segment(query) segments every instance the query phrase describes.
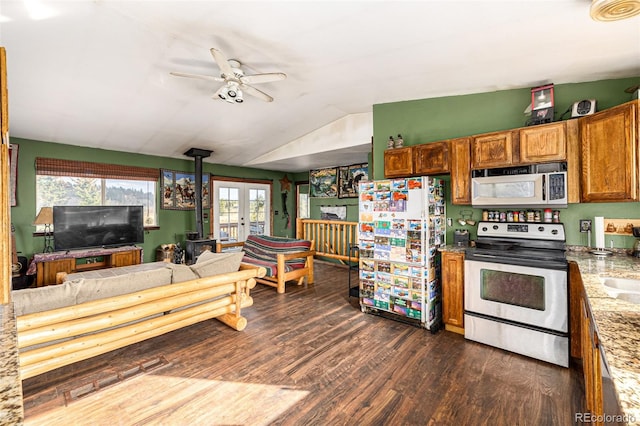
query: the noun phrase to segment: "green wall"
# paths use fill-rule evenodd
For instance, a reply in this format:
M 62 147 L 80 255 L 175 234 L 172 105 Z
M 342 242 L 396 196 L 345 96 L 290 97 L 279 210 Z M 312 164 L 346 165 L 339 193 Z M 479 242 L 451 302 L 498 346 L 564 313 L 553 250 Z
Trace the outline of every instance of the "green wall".
M 12 223 L 15 227 L 16 246 L 21 255 L 29 257 L 34 253 L 43 251 L 44 237 L 33 236 L 35 229 L 32 223 L 36 216 L 35 177 L 35 157 L 42 157 L 139 166 L 182 171 L 193 171 L 194 167 L 193 159 L 186 156 L 182 159 L 128 153 L 23 139 L 12 137 L 11 144 L 19 144 L 17 194 L 17 206 L 11 208 Z M 272 212 L 277 211 L 279 215 L 272 215 L 272 234 L 279 236 L 293 236 L 295 208 L 295 194 L 293 184 L 287 196 L 287 209 L 292 216 L 292 223 L 287 227 L 287 221 L 283 214 L 280 181 L 286 174 L 282 172 L 230 166 L 203 162 L 203 172 L 221 176 L 252 179 L 264 179 L 273 181 L 272 200 Z M 164 210 L 159 208 L 159 199 L 157 200 L 159 229 L 145 231 L 144 254 L 144 262 L 155 261 L 155 253 L 160 244 L 179 242 L 184 243 L 186 232 L 195 230 L 195 211 Z M 209 220 L 204 220 L 205 234 L 209 229 Z M 289 180 L 293 179 L 289 173 Z
M 531 89 L 516 89 L 495 92 L 408 101 L 373 105 L 374 142 L 373 167 L 375 180 L 383 178 L 383 153 L 389 136 L 401 134 L 407 146 L 482 133 L 510 129 L 524 126 L 527 119 L 523 112 L 530 102 Z M 576 101 L 583 99 L 596 99 L 598 111 L 632 100 L 632 95 L 623 90 L 640 82 L 640 77 L 582 83 L 555 85 L 555 99 L 556 121 Z M 579 233 L 579 219 L 593 219 L 594 215 L 610 218 L 640 218 L 640 202 L 629 203 L 603 203 L 575 204 L 561 210 L 561 220 L 565 225 L 568 245 L 587 245 L 586 234 Z M 456 221 L 460 216 L 461 210 L 472 210 L 475 220 L 480 219 L 481 211 L 467 206 L 457 206 L 447 203 L 447 216 L 453 219 L 453 226 L 448 228 L 447 241 L 451 243 L 454 229 L 468 229 L 475 239 L 475 226 L 461 227 Z M 631 237 L 613 236 L 614 247 L 631 248 L 635 239 Z M 610 239 L 608 235 L 605 242 L 609 246 Z M 442 176 L 449 183 L 450 177 Z
M 371 178 L 383 179 L 383 153 L 389 136 L 401 133 L 407 146 L 451 138 L 524 126 L 527 118 L 523 112 L 530 101 L 530 89 L 516 89 L 495 92 L 408 101 L 373 105 L 374 150 L 369 162 L 375 173 Z M 15 138 L 11 138 L 11 142 L 19 145 L 17 205 L 11 209 L 12 221 L 16 228 L 17 250 L 27 257 L 43 249 L 43 238 L 32 236 L 35 228 L 32 224 L 35 214 L 35 157 L 45 157 L 111 163 L 187 171 L 193 170 L 193 159 L 186 157 L 180 159 L 127 153 Z M 596 99 L 599 111 L 631 100 L 631 95 L 623 90 L 639 83 L 640 77 L 560 85 L 555 85 L 556 119 L 575 101 L 583 99 Z M 237 178 L 266 179 L 273 181 L 272 204 L 272 235 L 293 237 L 295 224 L 295 185 L 291 186 L 287 199 L 287 209 L 291 217 L 289 224 L 283 214 L 280 181 L 287 173 L 282 172 L 229 166 L 205 162 L 202 170 L 207 173 Z M 578 221 L 600 215 L 610 218 L 640 218 L 640 203 L 599 203 L 571 205 L 561 211 L 561 220 L 565 223 L 569 245 L 587 245 L 586 234 L 579 233 Z M 186 231 L 195 230 L 195 214 L 191 211 L 159 210 L 159 229 L 146 232 L 143 246 L 145 262 L 155 261 L 155 251 L 159 244 L 184 241 Z M 357 199 L 311 198 L 311 218 L 320 218 L 319 206 L 324 205 L 347 205 L 347 221 L 357 221 Z M 474 219 L 480 219 L 481 210 L 447 204 L 447 216 L 452 218 L 453 226 L 448 228 L 447 241 L 452 242 L 454 229 L 469 229 L 475 239 L 475 227 L 461 227 L 456 221 L 464 210 L 472 210 Z M 634 238 L 613 236 L 614 246 L 631 248 Z M 287 175 L 292 182 L 309 181 L 308 172 Z M 204 220 L 205 233 L 209 228 L 209 220 Z M 448 184 L 450 176 L 442 176 Z

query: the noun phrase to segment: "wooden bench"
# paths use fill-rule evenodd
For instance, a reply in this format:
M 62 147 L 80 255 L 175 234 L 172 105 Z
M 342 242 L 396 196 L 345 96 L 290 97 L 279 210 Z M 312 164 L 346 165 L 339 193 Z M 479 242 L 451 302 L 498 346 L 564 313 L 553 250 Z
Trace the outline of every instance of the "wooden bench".
M 265 268 L 266 272 L 264 277 L 256 278 L 257 282 L 277 288 L 277 293 L 285 293 L 285 282 L 297 279 L 297 285 L 301 285 L 306 277 L 307 283 L 311 285 L 314 281 L 313 266 L 313 260 L 315 253 L 314 241 L 259 235 L 249 235 L 245 242 L 217 243 L 217 252 L 234 247 L 241 247 L 245 253 L 242 262 L 246 264 Z

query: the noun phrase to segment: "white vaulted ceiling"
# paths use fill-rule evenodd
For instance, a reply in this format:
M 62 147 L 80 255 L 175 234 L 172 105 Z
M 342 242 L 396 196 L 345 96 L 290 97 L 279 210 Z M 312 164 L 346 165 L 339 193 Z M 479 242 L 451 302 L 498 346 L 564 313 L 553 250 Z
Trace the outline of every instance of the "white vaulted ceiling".
M 196 147 L 214 150 L 208 162 L 296 172 L 321 167 L 366 161 L 373 132 L 371 114 L 373 104 L 406 100 L 531 87 L 548 82 L 560 84 L 640 75 L 640 17 L 610 23 L 594 22 L 589 16 L 589 0 L 437 1 L 286 1 L 88 1 L 0 0 L 0 43 L 7 51 L 11 135 L 16 137 L 145 154 L 182 158 L 187 148 Z M 245 73 L 284 72 L 288 79 L 255 86 L 276 98 L 271 104 L 245 95 L 245 103 L 237 105 L 211 98 L 220 83 L 172 76 L 171 71 L 219 76 L 219 70 L 208 51 L 212 46 L 242 63 Z

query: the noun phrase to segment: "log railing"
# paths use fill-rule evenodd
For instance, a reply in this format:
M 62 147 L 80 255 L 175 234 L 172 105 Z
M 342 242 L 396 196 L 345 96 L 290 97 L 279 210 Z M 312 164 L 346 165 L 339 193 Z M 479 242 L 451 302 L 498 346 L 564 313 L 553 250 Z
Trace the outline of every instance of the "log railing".
M 316 257 L 323 257 L 336 259 L 343 263 L 349 260 L 349 255 L 350 247 L 357 245 L 358 237 L 358 223 L 345 221 L 302 219 L 296 219 L 296 238 L 315 241 L 316 253 Z M 358 259 L 358 251 L 354 250 L 351 254 L 351 260 Z

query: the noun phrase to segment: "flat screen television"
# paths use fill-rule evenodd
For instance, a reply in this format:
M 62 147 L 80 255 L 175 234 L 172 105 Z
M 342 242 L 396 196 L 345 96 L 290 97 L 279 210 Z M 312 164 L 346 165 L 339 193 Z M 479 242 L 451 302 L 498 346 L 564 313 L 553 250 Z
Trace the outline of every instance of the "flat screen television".
M 53 206 L 54 244 L 56 251 L 87 248 L 126 246 L 144 242 L 143 206 Z

